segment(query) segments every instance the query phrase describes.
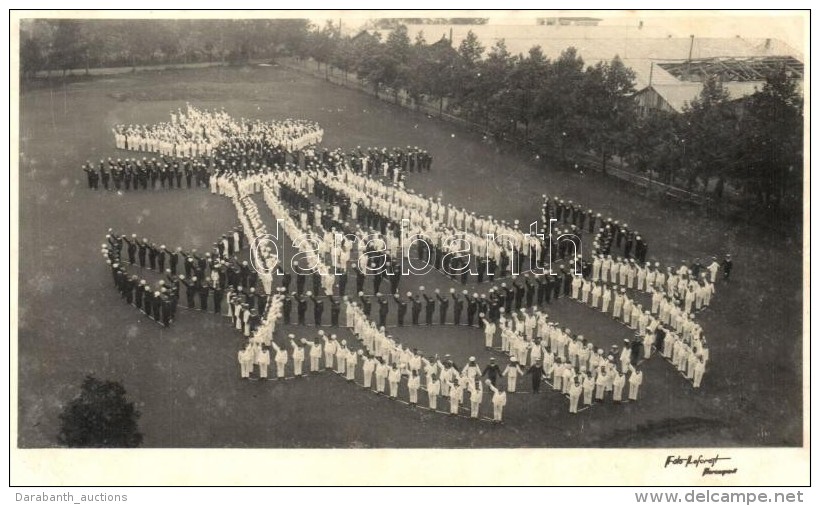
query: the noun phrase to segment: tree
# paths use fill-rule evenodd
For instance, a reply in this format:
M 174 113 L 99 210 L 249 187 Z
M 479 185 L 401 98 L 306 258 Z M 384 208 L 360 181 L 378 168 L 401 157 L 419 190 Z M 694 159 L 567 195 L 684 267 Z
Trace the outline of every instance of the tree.
M 421 48 L 418 67 L 415 73 L 419 80 L 419 92 L 439 100 L 439 115 L 443 113 L 445 99 L 452 98 L 457 87 L 456 69 L 458 64 L 458 53 L 454 50 L 446 37 L 442 37 L 439 41 Z
M 335 39 L 337 32 L 335 27 L 329 19 L 323 29 L 310 32 L 309 39 L 310 54 L 317 61 L 317 71 L 321 62 L 327 64 L 331 62 L 333 56 Z
M 32 78 L 40 70 L 45 67 L 45 54 L 42 46 L 40 40 L 33 37 L 26 37 L 21 40 L 20 57 L 21 77 L 24 79 Z
M 574 47 L 568 47 L 557 59 L 545 67 L 545 77 L 535 97 L 533 135 L 534 141 L 539 151 L 545 155 L 553 154 L 565 161 L 567 153 L 586 147 L 586 133 L 585 120 L 582 114 L 582 91 L 584 84 L 584 62 Z
M 57 22 L 54 38 L 53 62 L 57 68 L 63 71 L 63 75 L 70 69 L 78 68 L 84 62 L 87 49 L 87 41 L 83 36 L 82 23 L 80 20 L 68 19 L 59 19 Z
M 715 76 L 708 76 L 703 83 L 703 88 L 698 97 L 684 107 L 683 115 L 686 122 L 682 142 L 684 151 L 683 158 L 683 165 L 686 172 L 686 185 L 690 190 L 695 189 L 695 183 L 699 180 L 704 187 L 708 187 L 709 181 L 714 178 L 719 196 L 725 180 L 734 169 L 736 162 L 738 120 L 735 108 L 731 105 L 728 91 Z
M 358 78 L 372 85 L 374 92 L 378 93 L 381 80 L 382 67 L 381 62 L 383 46 L 380 42 L 381 36 L 379 32 L 370 33 L 363 31 L 352 39 L 353 45 L 353 53 L 356 64 L 356 71 Z
M 455 86 L 452 92 L 455 102 L 459 108 L 463 110 L 468 116 L 475 113 L 476 108 L 474 102 L 471 98 L 474 94 L 478 86 L 478 79 L 480 72 L 478 68 L 484 48 L 479 42 L 477 37 L 471 29 L 465 38 L 460 44 L 457 50 L 457 56 L 458 56 L 454 70 L 454 79 L 452 83 Z
M 740 161 L 732 175 L 747 192 L 763 204 L 798 207 L 802 199 L 803 135 L 803 101 L 795 81 L 789 78 L 784 68 L 767 75 L 765 84 L 745 101 L 740 124 L 739 157 Z
M 514 127 L 514 121 L 511 109 L 509 86 L 515 63 L 514 59 L 507 49 L 505 41 L 501 38 L 491 49 L 486 59 L 480 62 L 472 94 L 469 98 L 469 110 L 473 112 L 476 120 L 483 122 L 490 130 L 500 134 Z
M 584 114 L 586 118 L 586 137 L 588 141 L 588 148 L 593 149 L 600 155 L 602 172 L 606 173 L 606 163 L 614 154 L 623 155 L 629 143 L 628 131 L 635 122 L 634 84 L 635 76 L 634 71 L 626 67 L 617 55 L 609 62 L 600 62 L 586 70 L 584 88 Z
M 512 72 L 510 80 L 511 90 L 511 105 L 515 110 L 514 115 L 515 121 L 524 124 L 524 139 L 528 141 L 530 126 L 535 118 L 535 97 L 546 79 L 549 63 L 539 46 L 531 48 L 526 58 L 520 57 Z
M 628 132 L 631 148 L 628 154 L 632 164 L 639 172 L 643 172 L 651 179 L 658 179 L 664 182 L 672 182 L 676 174 L 680 172 L 682 160 L 683 138 L 683 128 L 685 124 L 680 114 L 658 110 L 642 118 L 636 118 L 634 123 Z
M 379 62 L 382 68 L 381 77 L 382 82 L 392 88 L 394 93 L 394 99 L 397 99 L 399 90 L 408 86 L 412 73 L 411 67 L 413 51 L 407 29 L 406 25 L 400 25 L 390 33 L 387 38 L 384 45 L 384 51 L 380 51 L 380 58 Z
M 470 30 L 465 38 L 460 44 L 458 49 L 458 53 L 461 58 L 462 62 L 466 67 L 471 68 L 475 67 L 482 57 L 485 48 L 479 43 L 478 38 L 472 30 Z
M 141 413 L 136 410 L 133 403 L 126 401 L 124 388 L 118 382 L 97 380 L 93 375 L 88 375 L 83 381 L 79 395 L 67 405 L 60 416 L 61 424 L 58 441 L 61 445 L 80 448 L 136 448 L 142 443 L 142 434 L 137 431 L 137 421 Z

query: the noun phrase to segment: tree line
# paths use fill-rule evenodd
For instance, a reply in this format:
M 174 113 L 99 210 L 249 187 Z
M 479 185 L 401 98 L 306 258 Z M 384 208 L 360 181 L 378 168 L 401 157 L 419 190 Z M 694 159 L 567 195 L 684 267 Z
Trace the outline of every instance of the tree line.
M 309 22 L 304 19 L 274 19 L 192 20 L 180 19 L 158 20 L 139 20 L 38 19 L 21 21 L 21 77 L 27 78 L 42 70 L 49 70 L 64 74 L 67 70 L 103 67 L 129 67 L 151 65 L 226 61 L 239 63 L 254 58 L 267 58 L 286 47 L 293 49 L 307 37 Z
M 405 94 L 412 103 L 427 105 L 480 126 L 488 133 L 529 147 L 543 158 L 568 167 L 593 163 L 603 171 L 616 162 L 649 178 L 684 188 L 720 201 L 731 195 L 733 202 L 793 214 L 802 210 L 803 152 L 803 98 L 798 86 L 783 70 L 770 74 L 755 93 L 741 100 L 732 100 L 723 84 L 714 78 L 706 78 L 702 92 L 678 114 L 659 111 L 639 115 L 635 104 L 635 74 L 618 56 L 588 66 L 575 48 L 569 47 L 552 60 L 536 45 L 525 54 L 511 54 L 502 39 L 487 49 L 472 31 L 455 47 L 446 37 L 429 43 L 421 32 L 411 37 L 405 25 L 393 23 L 386 37 L 373 29 L 351 36 L 342 34 L 339 26 L 329 21 L 321 28 L 303 20 L 39 20 L 24 23 L 21 39 L 21 66 L 23 77 L 39 70 L 219 61 L 243 62 L 253 58 L 273 59 L 285 55 L 315 60 L 317 67 L 354 76 L 376 93 Z
M 617 161 L 651 179 L 685 188 L 720 201 L 726 197 L 728 187 L 746 206 L 762 206 L 780 215 L 785 211 L 799 212 L 802 208 L 803 152 L 803 104 L 798 85 L 783 69 L 769 74 L 755 93 L 741 100 L 732 100 L 724 85 L 713 77 L 705 78 L 701 94 L 686 105 L 681 114 L 658 111 L 638 115 L 635 100 L 635 73 L 618 57 L 588 66 L 575 48 L 569 47 L 554 59 L 547 58 L 537 45 L 526 54 L 511 54 L 502 39 L 487 49 L 471 31 L 456 48 L 445 38 L 428 44 L 422 31 L 412 41 L 405 26 L 399 25 L 384 38 L 377 32 L 364 32 L 352 37 L 343 37 L 331 22 L 322 28 L 309 31 L 298 55 L 352 73 L 378 91 L 397 93 L 403 89 L 413 102 L 439 103 L 439 108 L 479 125 L 495 135 L 531 146 L 543 157 L 571 167 L 593 155 L 605 173 L 608 164 Z

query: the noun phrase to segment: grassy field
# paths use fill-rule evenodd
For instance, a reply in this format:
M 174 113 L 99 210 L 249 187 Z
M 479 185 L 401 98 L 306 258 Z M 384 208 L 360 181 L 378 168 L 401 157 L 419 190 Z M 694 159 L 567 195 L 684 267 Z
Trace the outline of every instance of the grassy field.
M 801 225 L 777 233 L 710 218 L 696 210 L 642 200 L 627 188 L 597 176 L 558 171 L 453 126 L 290 71 L 269 68 L 218 68 L 125 75 L 24 92 L 21 97 L 18 444 L 22 447 L 55 447 L 59 414 L 86 374 L 121 381 L 143 414 L 139 424 L 147 447 L 525 447 L 790 446 L 802 444 Z M 736 260 L 731 283 L 719 285 L 711 308 L 697 316 L 710 342 L 711 362 L 701 390 L 696 391 L 659 357 L 644 364 L 645 381 L 640 402 L 624 406 L 600 405 L 571 417 L 564 398 L 551 392 L 515 394 L 510 400 L 502 427 L 438 415 L 379 398 L 328 374 L 293 381 L 241 382 L 235 353 L 244 340 L 218 316 L 185 312 L 168 331 L 147 320 L 119 299 L 98 251 L 107 228 L 148 237 L 170 246 L 205 248 L 237 221 L 231 202 L 202 191 L 131 192 L 121 195 L 87 190 L 81 162 L 117 155 L 110 129 L 116 123 L 152 123 L 167 120 L 169 111 L 189 102 L 200 107 L 224 107 L 231 115 L 262 118 L 305 117 L 324 125 L 326 147 L 423 145 L 434 157 L 433 172 L 411 175 L 407 186 L 473 211 L 528 223 L 538 218 L 541 193 L 560 195 L 627 222 L 649 240 L 649 256 L 667 264 L 731 252 Z M 447 327 L 395 329 L 397 339 L 430 352 L 450 353 L 461 362 L 470 353 L 486 359 L 478 329 Z M 561 300 L 548 309 L 553 318 L 598 342 L 618 342 L 629 332 L 609 318 Z M 435 273 L 402 285 L 403 292 L 418 285 L 449 287 L 447 279 Z M 311 337 L 315 328 L 282 327 L 278 339 L 290 332 Z

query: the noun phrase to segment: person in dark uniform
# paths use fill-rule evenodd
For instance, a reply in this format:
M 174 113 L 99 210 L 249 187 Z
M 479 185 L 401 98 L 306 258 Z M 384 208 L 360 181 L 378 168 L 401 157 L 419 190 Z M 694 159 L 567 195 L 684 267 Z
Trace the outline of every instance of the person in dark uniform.
M 532 307 L 535 296 L 536 290 L 535 291 L 536 285 L 532 280 L 529 273 L 525 273 L 524 284 L 525 293 L 526 307 Z
M 643 342 L 641 333 L 636 333 L 632 340 L 630 344 L 630 358 L 631 364 L 636 366 L 639 360 L 642 355 L 643 347 Z
M 257 299 L 257 309 L 260 314 L 265 314 L 265 310 L 267 306 L 268 296 L 265 292 L 259 291 Z
M 500 266 L 499 265 L 500 271 L 500 276 L 502 277 L 506 276 L 507 271 L 507 267 L 509 266 L 510 261 L 509 256 L 505 249 L 502 249 L 501 253 Z
M 545 296 L 544 301 L 547 305 L 551 303 L 551 299 L 557 297 L 556 293 L 557 291 L 555 287 L 557 283 L 554 274 L 548 274 L 545 279 Z
M 487 376 L 493 386 L 496 386 L 497 379 L 501 377 L 501 372 L 500 368 L 496 363 L 494 358 L 490 358 L 490 362 L 484 369 L 482 373 L 482 377 Z
M 372 308 L 372 303 L 369 297 L 367 297 L 364 293 L 360 291 L 358 295 L 363 314 L 369 319 Z
M 143 300 L 142 302 L 143 306 L 143 310 L 149 318 L 153 318 L 153 292 L 150 286 L 147 284 L 143 286 Z
M 411 300 L 412 304 L 411 312 L 412 320 L 412 325 L 419 325 L 420 314 L 422 310 L 422 304 L 421 299 L 417 296 L 413 296 L 412 292 L 408 292 L 408 296 Z
M 139 263 L 141 268 L 145 268 L 146 264 L 146 257 L 148 246 L 147 238 L 143 238 L 142 241 L 137 241 Z
M 170 297 L 161 294 L 160 298 L 160 302 L 162 317 L 162 323 L 164 327 L 169 327 L 171 322 L 172 316 L 172 303 Z
M 207 283 L 203 282 L 198 286 L 198 291 L 200 299 L 200 309 L 203 311 L 207 311 L 208 304 L 208 300 L 210 293 L 210 288 Z
M 148 185 L 149 172 L 146 167 L 139 167 L 138 178 L 143 190 L 146 190 Z
M 300 325 L 305 325 L 305 315 L 307 308 L 307 299 L 298 293 L 294 293 L 293 297 L 297 304 L 297 323 Z
M 157 248 L 155 253 L 157 269 L 160 273 L 165 271 L 165 254 L 167 251 L 165 245 L 161 245 Z
M 726 254 L 725 258 L 722 263 L 721 267 L 723 272 L 723 278 L 724 282 L 729 282 L 732 269 L 733 265 L 732 259 L 730 254 Z
M 532 389 L 533 393 L 539 393 L 543 375 L 544 375 L 544 371 L 540 360 L 538 360 L 524 373 L 531 375 L 532 385 Z
M 482 330 L 484 327 L 484 317 L 488 315 L 489 309 L 489 303 L 486 297 L 486 294 L 481 294 L 477 301 L 478 321 L 478 325 Z
M 456 326 L 460 325 L 461 315 L 463 310 L 464 302 L 459 295 L 453 291 L 451 295 L 453 300 L 453 321 Z M 465 289 L 462 294 L 467 295 L 467 291 Z
M 148 264 L 151 270 L 157 270 L 157 253 L 158 249 L 156 243 L 152 243 L 148 245 Z
M 331 324 L 334 328 L 339 326 L 339 319 L 341 303 L 341 299 L 336 298 L 332 295 L 328 295 L 328 299 L 330 303 L 331 315 Z
M 663 343 L 666 337 L 666 330 L 663 324 L 659 324 L 655 330 L 655 342 L 654 347 L 655 345 L 656 350 L 661 351 L 663 350 Z
M 473 293 L 471 297 L 468 293 L 465 293 L 465 297 L 467 304 L 467 322 L 468 326 L 472 326 L 478 309 L 478 297 L 477 293 Z
M 392 268 L 391 263 L 387 263 L 387 269 L 390 274 L 385 274 L 389 280 L 391 287 L 391 293 L 397 293 L 400 283 L 401 276 L 400 269 L 392 273 Z
M 132 184 L 132 180 L 136 190 L 136 183 L 132 169 L 130 165 L 126 166 L 123 172 L 123 179 L 126 191 L 130 191 Z
M 379 327 L 386 327 L 386 321 L 389 310 L 389 305 L 387 300 L 382 297 L 381 292 L 376 294 L 378 300 L 379 308 Z
M 82 170 L 87 174 L 88 189 L 93 189 L 93 174 L 95 171 L 88 161 L 82 166 Z
M 145 284 L 145 280 L 139 280 L 135 283 L 134 296 L 134 305 L 140 310 L 142 310 L 143 296 L 144 292 L 143 288 Z
M 138 276 L 132 276 L 127 279 L 126 291 L 125 296 L 126 294 L 126 303 L 130 304 L 134 303 L 134 290 L 136 286 L 138 286 Z
M 492 322 L 497 322 L 499 317 L 501 309 L 498 298 L 493 296 L 492 298 L 488 300 L 488 307 L 487 311 L 488 319 Z
M 403 300 L 397 291 L 394 295 L 394 299 L 397 304 L 397 325 L 400 327 L 404 325 L 404 319 L 407 312 L 408 306 L 407 301 Z M 412 294 L 408 292 L 408 298 L 412 296 Z
M 292 298 L 287 293 L 283 288 L 280 288 L 280 294 L 283 295 L 282 304 L 282 310 L 283 322 L 287 325 L 291 323 Z M 297 293 L 293 291 L 292 295 L 295 299 Z
M 564 273 L 563 282 L 563 297 L 569 297 L 571 292 L 572 274 L 561 268 Z
M 181 282 L 186 286 L 186 299 L 187 307 L 191 309 L 195 309 L 195 299 L 197 291 L 196 286 L 196 282 L 197 278 L 193 277 L 189 281 L 185 275 L 180 275 L 179 277 Z
M 436 289 L 435 292 L 436 298 L 439 303 L 439 324 L 444 326 L 446 319 L 447 313 L 449 305 L 449 299 L 442 297 L 438 289 Z M 455 290 L 451 289 L 453 291 Z
M 560 269 L 553 277 L 554 282 L 553 287 L 553 298 L 557 300 L 560 296 L 561 297 L 565 274 L 562 265 Z
M 322 322 L 322 318 L 324 309 L 324 301 L 319 297 L 318 297 L 311 292 L 308 292 L 307 296 L 309 296 L 313 303 L 314 324 L 317 326 L 321 326 Z
M 282 278 L 281 283 L 281 287 L 286 291 L 290 291 L 290 285 L 292 276 L 289 271 L 284 271 L 280 266 L 279 271 Z
M 490 283 L 494 282 L 494 278 L 496 274 L 497 268 L 497 263 L 494 257 L 489 259 L 488 264 L 487 278 Z
M 525 291 L 523 286 L 518 284 L 517 280 L 513 280 L 512 284 L 513 286 L 512 288 L 514 292 L 514 296 L 515 310 L 517 311 L 521 309 L 522 307 L 524 296 L 524 291 Z
M 102 160 L 100 163 L 100 168 L 99 170 L 103 185 L 106 190 L 109 190 L 109 187 L 110 173 L 106 168 Z
M 359 293 L 363 291 L 365 279 L 365 275 L 360 269 L 356 268 L 355 270 L 356 276 L 356 289 L 357 293 Z
M 299 270 L 295 270 L 296 276 L 296 290 L 297 294 L 301 296 L 304 291 L 306 280 L 306 275 L 301 273 Z
M 344 272 L 336 275 L 339 288 L 339 295 L 342 296 L 346 295 L 346 288 L 348 280 L 348 273 L 346 269 Z
M 374 293 L 379 293 L 379 290 L 382 280 L 384 274 L 382 273 L 378 273 L 374 275 L 373 276 L 373 289 Z
M 546 276 L 540 275 L 536 277 L 537 288 L 537 292 L 536 299 L 539 306 L 544 303 L 545 297 L 547 290 Z
M 224 296 L 224 291 L 218 283 L 212 283 L 210 288 L 213 292 L 214 304 L 214 314 L 221 314 L 221 303 Z
M 148 317 L 153 319 L 153 292 L 147 284 L 142 287 L 143 295 L 143 302 L 142 300 L 143 307 L 143 311 Z
M 420 290 L 425 301 L 425 322 L 427 326 L 432 326 L 433 315 L 435 308 L 435 299 L 429 296 L 423 291 L 425 287 L 420 287 Z
M 255 288 L 251 286 L 248 291 L 248 293 L 246 301 L 249 305 L 250 308 L 255 308 L 257 303 L 258 296 L 257 296 Z
M 137 242 L 136 235 L 132 234 L 131 238 L 123 236 L 123 239 L 126 244 L 126 248 L 128 256 L 128 260 L 131 265 L 136 264 Z
M 255 269 L 251 268 L 246 269 L 247 274 L 245 282 L 248 286 L 253 288 L 257 285 L 258 281 L 258 274 Z M 204 267 L 201 269 L 204 271 Z
M 314 271 L 311 276 L 312 286 L 312 292 L 318 295 L 321 290 L 321 275 L 318 271 Z
M 178 247 L 175 251 L 168 251 L 169 259 L 169 268 L 172 275 L 177 275 L 177 268 L 179 257 L 179 253 L 182 249 Z
M 506 283 L 502 283 L 503 297 L 503 303 L 506 313 L 509 314 L 512 312 L 512 307 L 515 296 L 515 291 L 508 287 L 507 287 Z
M 480 257 L 478 261 L 478 265 L 477 280 L 478 283 L 482 283 L 487 270 L 487 261 L 485 257 Z

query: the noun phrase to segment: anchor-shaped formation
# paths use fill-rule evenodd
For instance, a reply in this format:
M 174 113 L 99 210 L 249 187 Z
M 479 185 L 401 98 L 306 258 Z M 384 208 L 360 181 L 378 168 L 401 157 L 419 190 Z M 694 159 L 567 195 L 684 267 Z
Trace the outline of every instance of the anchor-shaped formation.
M 180 307 L 223 314 L 248 342 L 238 353 L 241 377 L 278 380 L 302 377 L 306 355 L 309 374 L 332 370 L 349 381 L 395 400 L 438 412 L 438 397 L 449 399 L 449 414 L 501 422 L 504 405 L 523 375 L 531 375 L 534 392 L 544 383 L 567 397 L 573 414 L 609 397 L 615 402 L 636 402 L 643 377 L 640 365 L 655 353 L 664 357 L 698 388 L 709 357 L 706 341 L 692 313 L 709 306 L 714 289 L 715 264 L 697 273 L 686 267 L 675 270 L 646 262 L 647 243 L 626 225 L 559 199 L 543 198 L 541 220 L 524 233 L 518 223 L 476 215 L 406 189 L 403 182 L 413 172 L 431 169 L 432 157 L 419 147 L 319 151 L 323 130 L 315 123 L 299 120 L 272 122 L 232 118 L 223 111 L 201 111 L 189 105 L 166 122 L 151 126 L 117 126 L 114 130 L 117 148 L 157 153 L 160 157 L 100 162 L 99 170 L 88 164 L 89 188 L 103 187 L 129 191 L 180 189 L 183 174 L 188 188 L 206 188 L 233 201 L 241 225 L 222 235 L 204 255 L 110 232 L 102 249 L 122 297 L 162 325 L 171 326 Z M 481 368 L 472 356 L 462 369 L 447 356 L 429 355 L 398 342 L 389 331 L 388 316 L 393 311 L 397 328 L 405 325 L 408 308 L 414 325 L 443 324 L 474 326 L 484 332 L 486 349 L 500 351 L 510 361 Z M 549 319 L 545 306 L 561 296 L 605 313 L 637 332 L 634 339 L 607 351 Z M 275 335 L 277 324 L 290 324 L 294 305 L 299 325 L 305 325 L 307 309 L 312 306 L 315 326 L 321 327 L 326 303 L 332 312 L 328 329 L 317 329 L 312 340 L 290 334 L 285 341 Z M 444 290 L 399 293 L 402 278 L 438 270 Z M 126 272 L 125 263 L 166 276 L 153 289 L 147 280 Z M 584 234 L 592 240 L 592 261 L 580 255 Z M 470 283 L 485 283 L 496 285 L 484 293 L 464 289 Z M 481 417 L 485 396 L 493 406 L 493 418 Z M 349 294 L 348 280 L 355 275 L 356 291 Z M 613 259 L 611 252 L 623 247 L 624 257 Z M 379 292 L 384 281 L 390 284 L 389 296 Z M 378 306 L 378 320 L 371 318 L 373 302 Z M 463 289 L 445 288 L 460 280 Z M 267 378 L 272 361 L 276 377 Z M 178 303 L 184 285 L 186 301 Z M 260 213 L 258 202 L 269 210 Z M 365 285 L 372 279 L 372 293 Z

